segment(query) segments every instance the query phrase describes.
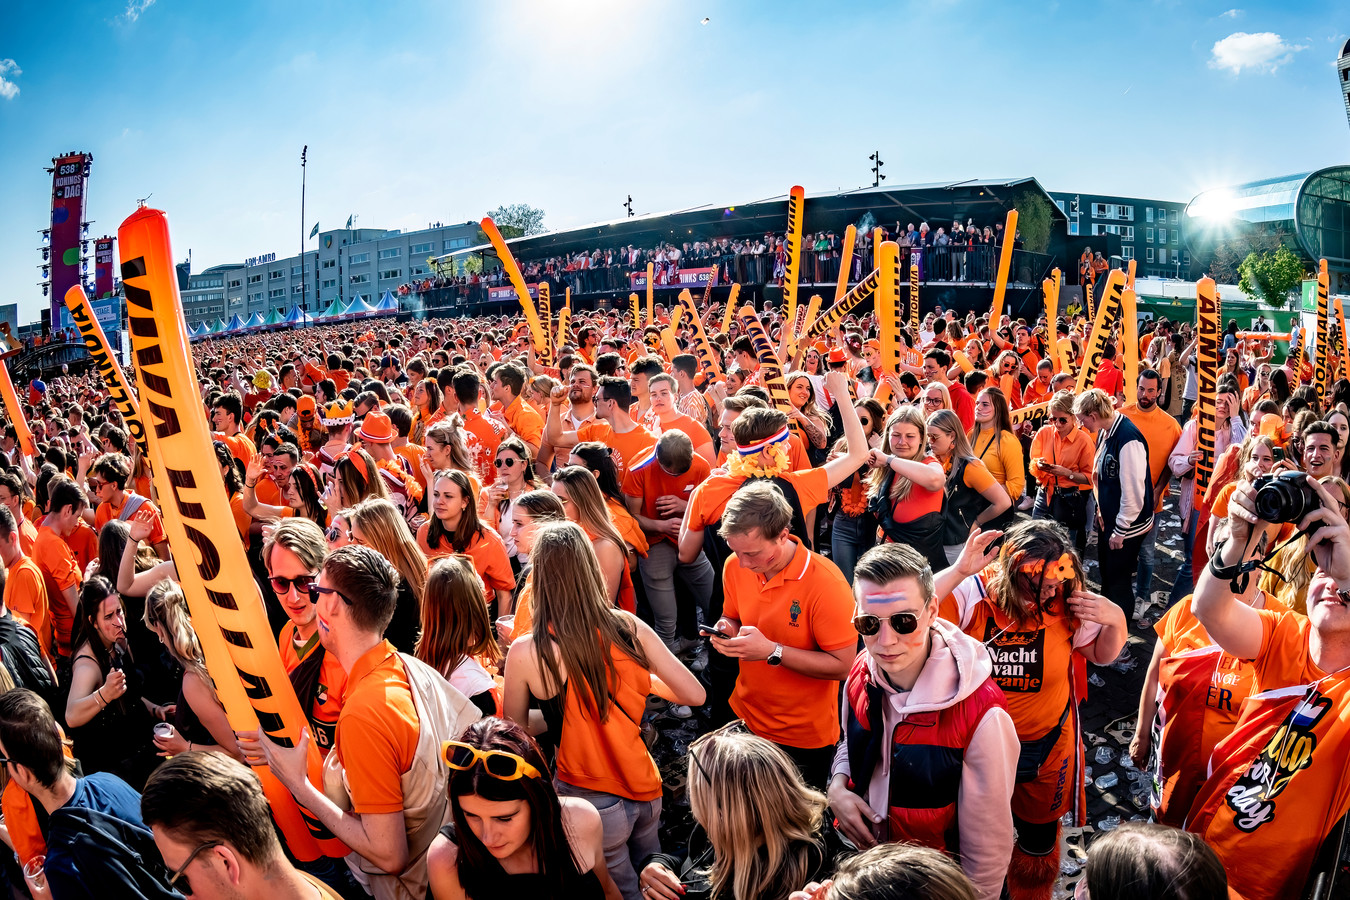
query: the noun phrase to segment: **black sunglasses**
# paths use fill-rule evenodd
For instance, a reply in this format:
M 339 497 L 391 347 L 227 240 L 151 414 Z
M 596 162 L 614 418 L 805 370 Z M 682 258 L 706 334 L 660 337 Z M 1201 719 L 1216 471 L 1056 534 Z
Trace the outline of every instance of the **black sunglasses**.
M 279 596 L 287 594 L 293 586 L 298 593 L 307 593 L 310 586 L 317 576 L 313 575 L 302 575 L 290 579 L 279 576 L 271 576 L 269 580 L 274 592 Z
M 902 612 L 893 614 L 887 618 L 891 628 L 898 634 L 912 634 L 918 627 L 918 616 L 913 613 Z M 861 614 L 854 617 L 852 621 L 856 631 L 862 636 L 872 636 L 879 633 L 882 620 L 879 616 L 868 614 Z
M 1060 424 L 1068 424 L 1071 420 L 1067 417 L 1057 416 L 1052 418 L 1054 422 Z
M 181 866 L 171 875 L 168 881 L 168 886 L 177 890 L 185 896 L 190 896 L 193 892 L 188 879 L 184 874 L 186 870 L 202 851 L 212 849 L 216 847 L 223 846 L 225 842 L 220 840 L 212 840 L 204 843 L 196 847 Z
M 322 587 L 315 583 L 311 583 L 308 587 L 308 593 L 311 604 L 317 604 L 320 596 L 331 593 L 338 596 L 349 606 L 353 605 L 352 601 L 346 595 L 334 588 L 328 587 Z
M 498 459 L 494 460 L 494 466 L 498 468 L 513 468 L 520 460 L 507 458 L 509 459 Z

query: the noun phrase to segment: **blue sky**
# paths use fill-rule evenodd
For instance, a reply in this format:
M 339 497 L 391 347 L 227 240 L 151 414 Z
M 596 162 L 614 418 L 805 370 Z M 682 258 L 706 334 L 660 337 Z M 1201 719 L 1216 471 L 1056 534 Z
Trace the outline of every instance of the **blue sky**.
M 811 192 L 870 184 L 868 153 L 881 149 L 889 184 L 1031 174 L 1049 188 L 1184 200 L 1209 187 L 1347 162 L 1350 137 L 1333 70 L 1350 9 L 1345 3 L 1056 2 L 877 2 L 872 4 L 649 0 L 494 0 L 488 3 L 332 0 L 302 4 L 173 0 L 0 0 L 0 303 L 19 302 L 21 322 L 42 310 L 36 246 L 49 215 L 50 158 L 69 149 L 90 150 L 95 158 L 88 197 L 93 234 L 113 233 L 141 196 L 169 213 L 177 257 L 192 249 L 195 269 L 266 252 L 292 255 L 299 245 L 299 149 L 309 144 L 307 226 L 338 227 L 354 212 L 360 225 L 407 229 L 474 219 L 501 203 L 526 202 L 545 209 L 549 228 L 616 218 L 629 192 L 638 213 L 766 198 L 800 182 Z

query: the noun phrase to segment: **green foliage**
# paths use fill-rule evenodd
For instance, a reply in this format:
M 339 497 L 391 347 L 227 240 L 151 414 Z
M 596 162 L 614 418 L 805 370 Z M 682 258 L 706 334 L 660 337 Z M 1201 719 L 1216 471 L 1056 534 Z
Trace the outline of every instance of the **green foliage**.
M 1287 247 L 1282 245 L 1273 250 L 1250 252 L 1239 266 L 1240 281 L 1239 288 L 1249 295 L 1257 296 L 1273 307 L 1282 308 L 1286 305 L 1290 293 L 1299 287 L 1305 274 L 1303 264 L 1299 256 Z
M 508 204 L 488 212 L 504 238 L 508 239 L 542 233 L 544 229 L 544 211 L 525 204 Z
M 1266 229 L 1254 226 L 1240 228 L 1235 234 L 1217 244 L 1205 272 L 1219 284 L 1236 284 L 1241 277 L 1240 267 L 1250 253 L 1274 251 L 1281 246 L 1293 246 L 1294 236 L 1283 228 Z
M 1048 248 L 1053 222 L 1053 208 L 1049 200 L 1041 193 L 1027 190 L 1020 193 L 1014 200 L 1014 206 L 1018 213 L 1018 230 L 1021 234 L 1024 248 L 1034 253 L 1045 253 Z

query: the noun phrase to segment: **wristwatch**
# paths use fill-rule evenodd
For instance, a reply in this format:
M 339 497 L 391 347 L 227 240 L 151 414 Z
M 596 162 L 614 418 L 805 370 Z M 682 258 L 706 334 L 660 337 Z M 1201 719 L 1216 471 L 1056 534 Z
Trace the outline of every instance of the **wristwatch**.
M 782 663 L 783 645 L 780 643 L 775 645 L 775 648 L 766 660 L 767 664 L 771 666 L 780 666 Z

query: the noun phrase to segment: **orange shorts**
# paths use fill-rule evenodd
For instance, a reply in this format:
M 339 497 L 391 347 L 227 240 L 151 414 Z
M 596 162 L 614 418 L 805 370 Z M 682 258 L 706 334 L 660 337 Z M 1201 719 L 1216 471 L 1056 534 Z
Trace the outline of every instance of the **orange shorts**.
M 1013 815 L 1026 822 L 1037 824 L 1049 823 L 1061 819 L 1066 812 L 1076 808 L 1081 791 L 1082 753 L 1075 715 L 1065 721 L 1062 733 L 1033 780 L 1015 785 L 1011 806 Z

